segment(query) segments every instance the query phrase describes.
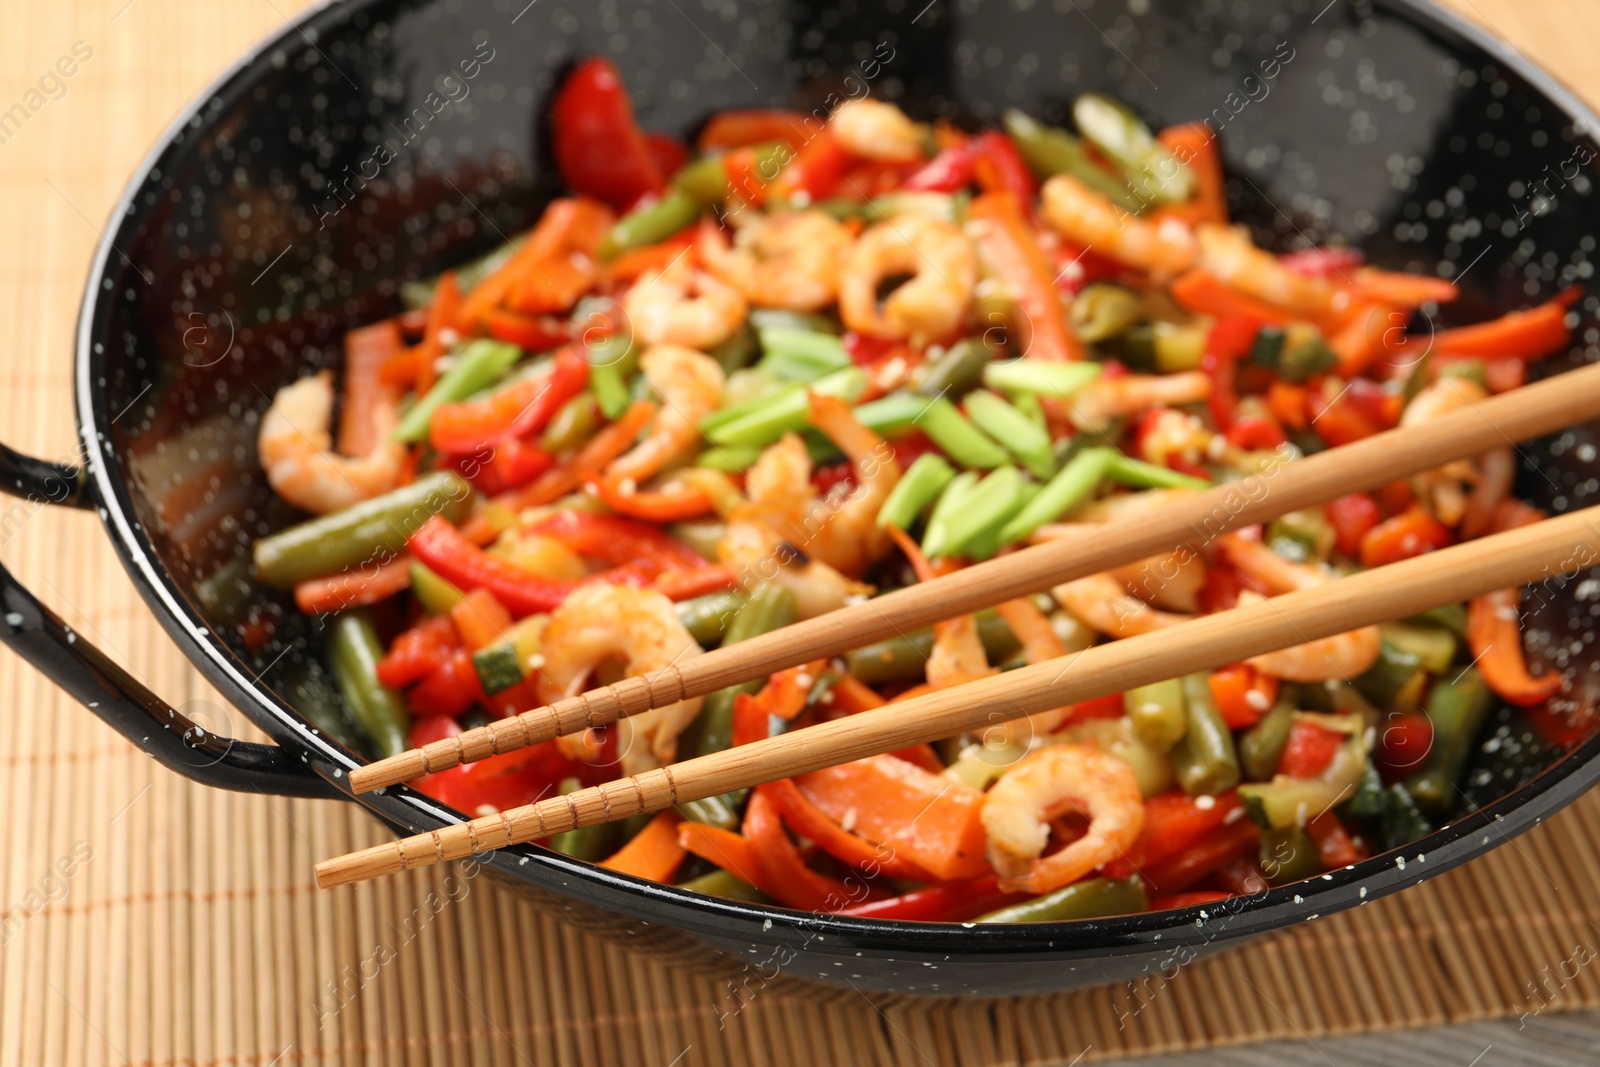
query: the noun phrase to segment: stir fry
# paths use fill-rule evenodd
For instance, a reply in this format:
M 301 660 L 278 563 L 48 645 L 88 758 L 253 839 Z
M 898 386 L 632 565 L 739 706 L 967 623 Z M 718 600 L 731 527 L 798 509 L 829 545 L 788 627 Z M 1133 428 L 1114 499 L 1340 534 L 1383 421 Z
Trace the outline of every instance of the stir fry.
M 358 747 L 383 756 L 669 664 L 1091 524 L 1126 519 L 1225 480 L 1252 494 L 1284 463 L 1397 426 L 1414 425 L 1523 383 L 1530 361 L 1567 349 L 1571 293 L 1488 323 L 1421 334 L 1404 329 L 1416 311 L 1456 299 L 1452 282 L 1372 268 L 1344 247 L 1271 254 L 1229 221 L 1217 143 L 1202 123 L 1152 131 L 1120 102 L 1089 94 L 1073 103 L 1074 132 L 1013 112 L 983 132 L 918 123 L 892 104 L 863 97 L 823 115 L 761 108 L 713 115 L 691 147 L 638 126 L 616 69 L 597 58 L 578 65 L 552 105 L 555 158 L 569 191 L 508 247 L 407 290 L 413 309 L 348 334 L 343 367 L 285 385 L 260 423 L 259 459 L 276 494 L 313 516 L 256 543 L 256 573 L 327 623 L 328 654 Z M 1138 912 L 1255 893 L 1412 841 L 1449 816 L 1477 737 L 1497 702 L 1542 706 L 1562 681 L 1525 663 L 1514 588 L 1412 619 L 1360 629 L 1223 667 L 548 841 L 556 852 L 704 893 L 870 917 L 942 921 L 1028 921 Z M 843 716 L 1379 566 L 1540 517 L 1514 497 L 1510 446 L 1415 477 L 1200 543 L 770 677 L 420 779 L 415 787 L 474 816 Z

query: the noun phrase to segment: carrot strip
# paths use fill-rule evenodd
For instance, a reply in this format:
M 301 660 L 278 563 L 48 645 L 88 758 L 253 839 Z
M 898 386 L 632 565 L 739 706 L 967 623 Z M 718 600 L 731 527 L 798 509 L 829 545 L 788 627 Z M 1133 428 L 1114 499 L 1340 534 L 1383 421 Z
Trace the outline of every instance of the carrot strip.
M 1362 292 L 1374 300 L 1404 304 L 1414 308 L 1428 302 L 1449 303 L 1459 298 L 1459 288 L 1455 283 L 1435 277 L 1363 267 L 1356 272 L 1355 285 Z
M 687 852 L 716 865 L 778 900 L 766 887 L 766 878 L 759 862 L 754 844 L 741 834 L 718 827 L 684 820 L 677 827 L 678 842 Z
M 842 882 L 811 869 L 785 831 L 768 787 L 763 785 L 754 791 L 748 801 L 743 829 L 745 836 L 754 843 L 756 860 L 762 872 L 763 884 L 758 886 L 781 902 L 792 907 L 815 911 L 834 911 L 860 902 L 861 893 L 853 891 Z
M 1196 269 L 1187 272 L 1175 280 L 1169 288 L 1169 294 L 1181 306 L 1192 313 L 1209 315 L 1218 319 L 1245 317 L 1280 325 L 1289 321 L 1289 316 L 1284 310 L 1231 289 L 1207 271 Z
M 493 643 L 513 622 L 510 613 L 488 590 L 479 588 L 472 590 L 450 610 L 450 616 L 462 641 L 470 651 L 475 651 Z
M 1537 678 L 1529 673 L 1524 655 L 1519 619 L 1521 596 L 1520 588 L 1507 588 L 1474 598 L 1468 601 L 1467 638 L 1479 671 L 1490 688 L 1503 699 L 1519 706 L 1530 706 L 1542 703 L 1560 691 L 1562 684 L 1561 673 L 1555 670 Z
M 381 373 L 389 360 L 403 352 L 403 338 L 398 322 L 390 319 L 352 330 L 346 334 L 344 342 L 345 356 L 343 402 L 338 438 L 338 450 L 349 456 L 366 456 L 380 443 L 376 418 L 378 409 L 388 390 Z
M 896 854 L 892 848 L 876 844 L 847 830 L 808 799 L 789 778 L 762 786 L 775 805 L 783 821 L 796 833 L 814 842 L 820 849 L 849 866 L 863 869 L 872 874 L 881 873 L 889 877 L 925 881 L 933 880 L 933 876 L 910 859 Z
M 516 511 L 547 504 L 576 490 L 582 483 L 584 473 L 601 469 L 628 449 L 655 414 L 656 408 L 653 403 L 641 400 L 632 405 L 619 419 L 603 429 L 587 442 L 571 460 L 547 471 L 528 486 L 495 497 L 494 501 Z
M 1043 257 L 1014 193 L 990 192 L 977 197 L 971 205 L 971 217 L 984 223 L 978 235 L 979 252 L 997 277 L 1027 324 L 1023 350 L 1030 358 L 1047 361 L 1077 360 L 1085 357 L 1081 346 L 1066 326 L 1062 303 L 1054 283 L 1054 274 Z
M 295 588 L 295 602 L 304 614 L 322 614 L 380 602 L 410 587 L 410 558 L 402 555 L 370 572 L 355 569 L 299 583 Z
M 1188 166 L 1196 177 L 1197 187 L 1192 203 L 1196 206 L 1194 221 L 1226 225 L 1228 220 L 1224 178 L 1214 132 L 1203 123 L 1190 123 L 1162 129 L 1156 139 L 1181 162 Z
M 713 503 L 708 493 L 699 485 L 684 483 L 675 489 L 637 490 L 625 493 L 620 486 L 624 479 L 613 476 L 599 476 L 588 479 L 587 485 L 608 507 L 619 514 L 655 523 L 667 523 L 703 516 L 713 511 Z
M 678 825 L 681 819 L 675 811 L 667 810 L 659 813 L 637 834 L 610 857 L 600 863 L 604 868 L 659 882 L 668 881 L 681 863 L 687 851 L 679 841 Z
M 731 569 L 723 564 L 709 564 L 690 570 L 665 571 L 651 583 L 651 587 L 674 601 L 689 599 L 733 588 L 735 584 L 735 577 Z

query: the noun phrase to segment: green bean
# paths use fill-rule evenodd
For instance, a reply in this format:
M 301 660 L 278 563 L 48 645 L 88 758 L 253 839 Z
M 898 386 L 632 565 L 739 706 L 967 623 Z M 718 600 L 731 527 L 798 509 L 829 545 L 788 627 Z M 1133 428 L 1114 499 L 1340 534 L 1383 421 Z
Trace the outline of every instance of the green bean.
M 673 178 L 673 184 L 698 202 L 708 204 L 718 201 L 725 195 L 728 185 L 725 163 L 721 153 L 707 155 L 686 164 Z
M 955 477 L 955 470 L 939 456 L 933 453 L 925 453 L 917 458 L 902 476 L 880 509 L 875 523 L 879 528 L 896 527 L 903 530 L 909 528 L 924 508 L 933 502 Z
M 719 543 L 726 533 L 726 523 L 719 519 L 708 518 L 702 519 L 685 520 L 670 524 L 667 529 L 671 536 L 693 550 L 709 562 L 717 561 Z
M 916 375 L 914 391 L 925 398 L 946 395 L 960 397 L 980 382 L 987 364 L 995 358 L 996 350 L 984 338 L 965 338 L 950 347 L 944 354 L 924 365 Z
M 550 838 L 549 846 L 552 850 L 572 858 L 598 863 L 616 851 L 616 825 L 611 823 L 602 823 L 557 834 Z M 566 795 L 581 789 L 581 782 L 576 778 L 566 778 L 561 781 L 558 788 L 560 795 Z
M 680 620 L 699 645 L 708 647 L 721 641 L 732 619 L 744 603 L 744 598 L 734 592 L 719 592 L 678 602 L 675 606 Z
M 1096 282 L 1085 287 L 1071 303 L 1071 320 L 1074 332 L 1080 341 L 1093 344 L 1104 342 L 1118 336 L 1147 318 L 1142 302 L 1136 294 L 1120 286 Z
M 368 613 L 360 609 L 335 615 L 330 622 L 327 641 L 330 660 L 341 693 L 355 720 L 383 757 L 398 755 L 407 749 L 410 720 L 401 695 L 378 680 L 376 667 L 384 652 Z
M 1368 670 L 1355 679 L 1353 683 L 1363 696 L 1382 707 L 1388 707 L 1421 669 L 1421 661 L 1417 656 L 1385 640 L 1381 640 L 1379 658 Z
M 1048 432 L 996 393 L 985 390 L 977 390 L 966 395 L 965 406 L 968 416 L 984 431 L 997 441 L 1022 463 L 1032 475 L 1042 481 L 1050 479 L 1056 472 L 1053 444 Z
M 765 398 L 759 406 L 736 418 L 710 427 L 701 426 L 707 437 L 715 444 L 763 447 L 777 441 L 784 433 L 801 431 L 807 426 L 810 407 L 808 392 L 837 396 L 853 401 L 866 386 L 866 375 L 858 368 L 850 367 L 810 383 L 809 389 L 793 386 Z
M 265 583 L 285 589 L 303 581 L 332 574 L 360 564 L 381 562 L 402 550 L 409 537 L 434 515 L 442 515 L 451 522 L 460 522 L 471 507 L 472 487 L 453 472 L 443 471 L 424 474 L 411 484 L 337 512 L 302 523 L 256 541 L 253 552 L 256 573 Z
M 965 495 L 958 510 L 949 516 L 944 525 L 935 530 L 930 530 L 923 543 L 923 551 L 928 557 L 961 555 L 987 532 L 999 532 L 1025 503 L 1022 475 L 1017 468 L 1007 465 L 993 471 Z
M 1297 824 L 1262 830 L 1259 843 L 1259 862 L 1271 885 L 1280 885 L 1311 877 L 1321 872 L 1322 866 L 1317 846 L 1305 829 Z
M 932 630 L 921 630 L 902 636 L 898 636 L 848 652 L 843 657 L 849 673 L 866 684 L 877 685 L 923 677 L 928 659 L 932 651 L 934 636 Z M 1002 662 L 1018 650 L 1020 645 L 1009 627 L 992 610 L 976 614 L 978 635 L 992 664 Z
M 1187 732 L 1188 716 L 1181 679 L 1171 679 L 1127 690 L 1124 695 L 1124 705 L 1134 733 L 1140 742 L 1158 752 L 1167 753 Z
M 1011 543 L 1001 536 L 1007 524 L 1040 494 L 1042 488 L 1037 482 L 1023 481 L 1018 487 L 1015 496 L 996 511 L 995 520 L 985 524 L 976 536 L 960 545 L 956 551 L 970 559 L 981 560 L 990 558 L 1003 547 Z
M 633 398 L 627 382 L 636 372 L 640 353 L 629 331 L 620 331 L 590 343 L 587 347 L 586 358 L 590 365 L 589 387 L 595 397 L 601 412 L 608 420 L 617 418 L 631 405 Z
M 724 647 L 790 624 L 798 617 L 794 594 L 778 586 L 766 583 L 750 593 L 743 606 L 727 625 L 722 642 Z M 756 680 L 713 692 L 706 697 L 700 713 L 681 736 L 680 747 L 687 755 L 696 756 L 723 750 L 730 746 L 734 697 L 740 692 L 756 692 L 763 682 Z
M 1417 625 L 1432 625 L 1442 627 L 1454 635 L 1459 640 L 1466 641 L 1466 627 L 1467 613 L 1465 604 L 1457 603 L 1434 609 L 1403 619 L 1405 623 Z
M 696 467 L 731 474 L 744 471 L 753 466 L 760 457 L 762 449 L 756 447 L 746 446 L 715 446 L 697 455 L 692 465 Z
M 708 350 L 707 354 L 720 365 L 726 375 L 747 367 L 754 361 L 760 349 L 756 334 L 747 324 L 743 324 L 731 337 Z
M 1061 469 L 1024 508 L 1007 523 L 1000 535 L 1002 542 L 1011 543 L 1023 540 L 1044 524 L 1052 522 L 1093 495 L 1118 454 L 1113 449 L 1095 447 L 1083 449 L 1069 459 Z
M 752 886 L 726 871 L 719 869 L 679 884 L 677 888 L 712 896 L 760 903 L 770 901 L 767 897 Z
M 1262 782 L 1270 780 L 1275 773 L 1287 743 L 1294 719 L 1295 707 L 1292 699 L 1280 699 L 1278 703 L 1261 719 L 1238 737 L 1238 754 L 1243 776 L 1247 781 Z
M 550 454 L 555 455 L 575 450 L 591 438 L 599 429 L 602 414 L 594 393 L 585 389 L 563 405 L 552 418 L 540 438 L 540 447 Z
M 809 382 L 851 366 L 852 362 L 837 336 L 828 333 L 773 326 L 758 330 L 762 349 L 766 353 L 758 364 L 759 368 L 782 380 Z
M 1136 187 L 1142 187 L 1148 199 L 1158 203 L 1180 203 L 1194 196 L 1197 181 L 1193 171 L 1175 157 L 1157 141 L 1147 126 L 1125 105 L 1109 97 L 1093 93 L 1079 95 L 1073 106 L 1073 116 L 1080 133 L 1106 156 L 1121 167 Z
M 522 349 L 516 345 L 485 339 L 477 339 L 468 343 L 456 353 L 454 363 L 440 378 L 426 395 L 418 399 L 401 418 L 392 435 L 395 440 L 412 443 L 427 439 L 433 414 L 443 404 L 460 401 L 493 385 L 502 378 L 522 356 Z
M 923 540 L 941 544 L 947 537 L 948 525 L 954 515 L 960 512 L 962 502 L 978 483 L 981 477 L 977 472 L 963 471 L 950 481 L 935 501 L 926 523 Z
M 737 830 L 741 822 L 741 816 L 735 800 L 735 794 L 730 793 L 677 804 L 677 811 L 689 821 L 730 830 Z
M 608 261 L 625 252 L 660 242 L 691 225 L 699 218 L 704 205 L 694 197 L 680 189 L 671 189 L 656 203 L 632 212 L 618 220 L 604 236 L 598 249 L 598 255 L 601 260 Z
M 1481 675 L 1469 666 L 1453 679 L 1437 678 L 1429 692 L 1424 711 L 1433 727 L 1433 742 L 1426 767 L 1405 782 L 1407 791 L 1422 807 L 1435 811 L 1447 810 L 1450 806 L 1473 743 L 1495 700 Z
M 1135 488 L 1186 488 L 1199 489 L 1210 488 L 1210 481 L 1115 453 L 1112 458 L 1112 462 L 1106 473 L 1113 481 Z
M 1293 542 L 1290 558 L 1300 562 L 1325 562 L 1333 549 L 1337 534 L 1320 508 L 1310 508 L 1287 513 L 1269 523 L 1266 538 L 1268 543 L 1283 555 L 1281 541 Z
M 837 321 L 826 315 L 819 313 L 764 308 L 751 310 L 748 317 L 749 324 L 758 332 L 768 329 L 785 329 L 838 335 L 843 331 Z
M 465 594 L 457 587 L 420 562 L 413 561 L 410 566 L 412 592 L 425 611 L 431 614 L 446 614 L 465 598 Z
M 1186 733 L 1170 752 L 1179 786 L 1189 795 L 1216 795 L 1234 787 L 1240 779 L 1240 768 L 1231 732 L 1223 719 L 1210 690 L 1207 673 L 1186 675 L 1183 682 L 1188 718 Z
M 1029 168 L 1041 182 L 1057 174 L 1065 173 L 1105 196 L 1124 209 L 1137 212 L 1143 206 L 1139 198 L 1122 182 L 1105 172 L 1090 158 L 1078 139 L 1062 129 L 1043 126 L 1021 111 L 1011 109 L 1004 113 L 1003 124 Z
M 1457 639 L 1455 634 L 1443 624 L 1426 623 L 1392 622 L 1382 624 L 1380 628 L 1383 639 L 1397 648 L 1409 653 L 1417 658 L 1422 668 L 1436 675 L 1446 673 L 1454 661 L 1457 650 Z
M 1065 399 L 1100 376 L 1101 368 L 1098 363 L 1086 361 L 1047 363 L 1026 359 L 1016 359 L 991 363 L 984 370 L 983 383 L 991 388 L 1011 392 L 1018 391 Z
M 1006 452 L 961 413 L 947 398 L 936 397 L 930 399 L 919 423 L 922 430 L 956 463 L 968 468 L 992 469 L 1004 465 L 1007 461 Z
M 927 407 L 928 402 L 925 398 L 906 392 L 896 392 L 857 407 L 854 413 L 857 420 L 862 426 L 880 435 L 889 436 L 899 435 L 914 426 Z
M 978 923 L 1016 923 L 1061 921 L 1140 913 L 1148 910 L 1149 904 L 1142 879 L 1136 876 L 1118 880 L 1099 878 L 1077 882 L 1031 900 L 1001 908 L 981 916 L 974 921 Z

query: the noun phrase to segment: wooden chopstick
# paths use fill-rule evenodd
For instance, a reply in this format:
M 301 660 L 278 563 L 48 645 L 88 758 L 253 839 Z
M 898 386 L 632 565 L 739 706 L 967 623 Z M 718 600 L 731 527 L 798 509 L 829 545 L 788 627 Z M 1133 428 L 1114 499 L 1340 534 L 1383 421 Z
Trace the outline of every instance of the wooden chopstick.
M 1546 577 L 1567 578 L 1600 557 L 1600 507 L 1594 507 L 1350 576 L 1328 584 L 1195 619 L 1156 633 L 1124 639 L 931 694 L 708 755 L 319 863 L 315 869 L 319 886 L 330 887 L 454 859 L 716 795 L 954 735 L 1045 710 L 1204 670 Z
M 1127 564 L 1185 543 L 1202 544 L 1231 529 L 1248 526 L 1515 442 L 1555 431 L 1600 415 L 1600 367 L 1597 363 L 1492 398 L 1415 427 L 1392 430 L 1181 499 L 1136 518 L 1086 528 L 1073 537 L 1040 544 L 729 646 L 687 659 L 663 669 L 508 718 L 351 770 L 349 780 L 356 794 L 385 787 L 696 696 L 992 606 L 1048 587 Z
M 1059 584 L 1136 561 L 1183 544 L 1203 544 L 1221 534 L 1380 485 L 1518 441 L 1550 433 L 1600 415 L 1600 363 L 1580 368 L 1458 410 L 1421 425 L 1388 431 L 1183 498 L 1136 518 L 1088 527 L 1072 537 L 1039 544 L 967 568 L 932 582 L 920 583 L 623 681 L 480 727 L 352 770 L 349 779 L 354 793 L 367 792 L 697 696 L 985 608 Z

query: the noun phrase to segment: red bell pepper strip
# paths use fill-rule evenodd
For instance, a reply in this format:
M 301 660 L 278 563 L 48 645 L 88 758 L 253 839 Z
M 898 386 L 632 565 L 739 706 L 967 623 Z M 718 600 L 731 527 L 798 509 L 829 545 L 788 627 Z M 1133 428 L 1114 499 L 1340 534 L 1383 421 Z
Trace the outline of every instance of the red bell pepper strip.
M 1361 256 L 1352 250 L 1323 249 L 1312 251 L 1327 255 L 1343 251 L 1347 257 L 1354 257 L 1356 269 L 1354 279 L 1357 289 L 1375 299 L 1396 302 L 1414 308 L 1429 302 L 1448 303 L 1459 298 L 1459 288 L 1456 283 L 1435 277 L 1360 266 Z M 1303 256 L 1311 253 L 1298 253 Z
M 410 560 L 402 556 L 369 571 L 360 566 L 334 575 L 307 580 L 296 585 L 294 592 L 297 607 L 305 614 L 322 614 L 345 610 L 352 607 L 378 603 L 402 592 L 410 586 Z
M 838 144 L 829 131 L 823 128 L 798 148 L 770 186 L 773 199 L 789 199 L 803 192 L 813 203 L 833 196 L 852 162 L 852 157 Z
M 348 456 L 367 456 L 379 442 L 376 432 L 375 412 L 388 393 L 382 377 L 383 369 L 390 360 L 405 351 L 399 322 L 390 319 L 352 330 L 344 336 L 345 357 L 342 413 L 337 438 L 338 450 Z
M 1038 188 L 1035 179 L 1010 138 L 1000 131 L 988 131 L 975 137 L 971 143 L 974 176 L 981 188 L 988 192 L 1008 192 L 1015 196 L 1022 212 L 1029 212 Z
M 1169 293 L 1175 302 L 1192 313 L 1208 315 L 1218 319 L 1249 318 L 1256 320 L 1257 324 L 1269 323 L 1281 326 L 1290 319 L 1286 312 L 1269 304 L 1229 288 L 1207 271 L 1196 269 L 1179 276 L 1169 287 Z
M 1179 792 L 1170 792 L 1152 797 L 1145 802 L 1145 823 L 1136 842 L 1125 855 L 1102 867 L 1102 873 L 1111 878 L 1127 877 L 1150 864 L 1155 864 L 1184 851 L 1228 821 L 1230 814 L 1241 806 L 1237 794 L 1232 790 L 1211 798 L 1210 806 L 1203 806 L 1194 798 Z
M 1336 499 L 1323 506 L 1323 512 L 1335 531 L 1335 546 L 1342 555 L 1353 558 L 1358 556 L 1365 535 L 1382 521 L 1382 513 L 1376 501 L 1367 493 L 1353 493 Z
M 588 362 L 569 347 L 556 355 L 548 374 L 519 380 L 483 398 L 441 405 L 434 413 L 430 426 L 430 436 L 433 446 L 442 452 L 474 453 L 507 437 L 518 437 L 539 432 L 564 404 L 581 391 L 588 381 Z
M 592 780 L 593 776 L 584 766 L 567 759 L 552 741 L 425 776 L 410 783 L 413 787 L 469 815 L 485 814 L 486 810 L 503 811 L 532 802 L 552 793 L 563 778 L 577 777 L 581 780 Z M 431 720 L 423 720 L 429 729 L 413 728 L 412 745 L 461 733 L 461 727 L 448 717 L 438 716 Z
M 1451 532 L 1420 506 L 1414 504 L 1405 511 L 1374 526 L 1361 539 L 1360 560 L 1363 567 L 1375 567 L 1395 562 L 1448 546 L 1452 540 Z
M 1222 890 L 1176 893 L 1151 898 L 1149 911 L 1157 911 L 1205 905 L 1222 901 L 1234 896 L 1232 892 Z
M 1537 359 L 1567 348 L 1571 342 L 1571 333 L 1565 322 L 1568 309 L 1583 295 L 1580 287 L 1571 287 L 1547 302 L 1534 308 L 1510 313 L 1490 322 L 1414 335 L 1405 339 L 1403 351 L 1418 357 L 1430 351 L 1436 359 Z
M 1385 718 L 1379 730 L 1374 756 L 1377 765 L 1391 777 L 1399 777 L 1417 769 L 1430 752 L 1433 740 L 1433 724 L 1423 712 L 1390 712 Z
M 1468 602 L 1467 638 L 1478 668 L 1488 686 L 1499 696 L 1518 706 L 1530 706 L 1543 703 L 1562 689 L 1562 675 L 1556 670 L 1539 677 L 1530 675 L 1524 656 L 1519 620 L 1521 597 L 1520 588 L 1508 588 L 1473 598 Z
M 1206 124 L 1197 122 L 1165 128 L 1157 134 L 1157 141 L 1192 171 L 1196 178 L 1195 209 L 1192 218 L 1195 224 L 1203 222 L 1226 225 L 1228 220 L 1224 177 L 1216 143 L 1216 134 Z
M 989 875 L 971 879 L 961 880 L 923 887 L 896 897 L 864 902 L 842 910 L 840 914 L 861 918 L 884 920 L 938 922 L 959 922 L 974 918 L 993 910 L 1028 899 L 1028 895 L 1006 892 L 999 889 L 997 876 Z
M 717 112 L 702 129 L 697 140 L 698 149 L 703 153 L 719 149 L 738 148 L 781 142 L 794 148 L 805 144 L 812 136 L 818 120 L 802 112 L 776 108 L 753 108 L 749 109 L 733 109 Z
M 416 626 L 399 635 L 376 667 L 377 676 L 382 683 L 397 689 L 417 682 L 439 668 L 460 645 L 454 625 L 448 616 L 439 615 L 426 618 Z
M 855 811 L 853 832 L 884 845 L 942 879 L 973 877 L 988 870 L 985 854 L 986 837 L 979 816 L 984 795 L 978 790 L 937 776 L 892 756 L 877 756 L 797 776 L 795 783 L 811 802 L 839 822 Z
M 407 707 L 414 715 L 458 715 L 485 698 L 470 652 L 459 648 L 449 654 L 439 666 L 406 693 Z
M 835 820 L 815 805 L 788 779 L 766 784 L 762 789 L 776 807 L 784 823 L 797 834 L 812 841 L 822 850 L 850 867 L 861 869 L 869 874 L 920 881 L 932 881 L 932 875 L 888 846 L 871 842 L 845 829 Z
M 982 223 L 976 238 L 981 256 L 999 279 L 1009 299 L 1017 306 L 1024 328 L 1023 355 L 1046 362 L 1083 359 L 1083 348 L 1067 328 L 1062 304 L 1054 284 L 1054 276 L 1035 241 L 1016 195 L 1005 191 L 986 193 L 976 198 L 971 206 L 971 219 Z
M 663 270 L 682 256 L 694 243 L 696 230 L 691 227 L 658 243 L 622 253 L 605 267 L 605 276 L 615 282 L 631 282 L 646 274 Z M 607 335 L 615 331 L 607 329 L 603 332 Z M 597 335 L 590 339 L 599 339 Z
M 637 834 L 612 855 L 600 863 L 601 867 L 658 882 L 667 882 L 682 862 L 686 851 L 680 843 L 677 828 L 682 819 L 674 810 L 661 811 Z
M 1331 811 L 1325 811 L 1307 821 L 1306 829 L 1317 847 L 1320 861 L 1324 870 L 1333 870 L 1355 864 L 1366 857 L 1366 852 L 1356 844 L 1337 815 Z
M 655 576 L 648 585 L 675 602 L 735 588 L 736 583 L 735 573 L 727 565 L 706 563 L 694 569 L 667 571 Z
M 507 310 L 497 309 L 488 312 L 484 319 L 485 331 L 494 339 L 517 345 L 530 352 L 542 352 L 566 343 L 571 339 L 568 325 L 550 315 L 527 315 Z
M 441 455 L 441 465 L 453 467 L 486 494 L 497 495 L 527 484 L 555 465 L 555 458 L 539 447 L 519 438 L 511 437 L 470 455 Z
M 656 407 L 651 401 L 641 400 L 634 403 L 619 419 L 600 431 L 583 446 L 571 460 L 548 471 L 526 487 L 495 498 L 496 502 L 515 512 L 550 503 L 574 491 L 581 485 L 586 472 L 601 469 L 631 447 L 642 430 L 654 418 Z
M 1356 378 L 1341 387 L 1332 380 L 1325 380 L 1307 391 L 1308 426 L 1329 446 L 1339 446 L 1374 435 L 1385 428 L 1386 414 L 1383 410 L 1381 388 L 1364 378 Z
M 666 134 L 647 131 L 644 135 L 652 157 L 662 178 L 670 180 L 689 160 L 689 152 L 687 146 L 677 139 Z
M 973 182 L 975 161 L 972 142 L 964 142 L 941 150 L 936 156 L 907 178 L 901 185 L 901 190 L 946 193 L 952 193 L 965 188 Z
M 562 511 L 529 526 L 529 531 L 552 538 L 579 555 L 619 565 L 631 562 L 643 563 L 658 571 L 693 569 L 704 565 L 706 561 L 691 549 L 657 527 L 625 518 L 568 511 Z
M 447 328 L 454 328 L 461 303 L 461 295 L 454 271 L 446 271 L 436 284 L 431 302 L 421 313 L 424 317 L 421 339 L 416 346 L 395 354 L 383 365 L 382 378 L 387 385 L 412 387 L 419 396 L 431 389 L 436 377 L 435 362 L 446 350 L 440 333 Z
M 412 554 L 425 565 L 462 590 L 486 589 L 516 617 L 553 611 L 579 583 L 541 578 L 505 559 L 491 555 L 469 542 L 444 518 L 435 515 L 410 538 L 409 547 Z
M 770 735 L 769 716 L 763 703 L 756 695 L 740 692 L 735 695 L 732 714 L 731 743 L 734 748 L 767 739 Z
M 815 911 L 834 911 L 857 902 L 862 895 L 861 891 L 811 869 L 785 831 L 768 785 L 754 790 L 748 801 L 742 832 L 754 845 L 755 857 L 763 877 L 758 886 L 787 906 Z
M 554 201 L 548 206 L 534 229 L 514 255 L 491 274 L 477 283 L 461 304 L 454 317 L 454 329 L 464 334 L 473 332 L 522 285 L 526 276 L 537 273 L 541 265 L 570 258 L 570 252 L 577 246 L 590 251 L 610 216 L 600 204 L 580 198 L 567 198 Z
M 1314 778 L 1321 774 L 1332 761 L 1339 748 L 1346 740 L 1345 734 L 1329 730 L 1303 719 L 1296 719 L 1291 726 L 1288 738 L 1277 769 L 1278 773 L 1297 778 Z
M 566 79 L 553 104 L 551 116 L 555 161 L 566 185 L 574 191 L 600 200 L 619 210 L 626 209 L 644 195 L 663 191 L 664 179 L 646 138 L 636 124 L 630 99 L 615 66 L 606 58 L 592 57 L 581 62 Z
M 1279 687 L 1277 678 L 1263 674 L 1246 664 L 1235 664 L 1213 672 L 1208 678 L 1208 686 L 1223 719 L 1230 729 L 1242 729 L 1253 725 L 1266 715 L 1276 701 Z
M 1141 866 L 1141 872 L 1151 889 L 1157 894 L 1174 894 L 1182 892 L 1246 850 L 1254 847 L 1259 835 L 1258 827 L 1249 818 L 1237 818 L 1232 822 L 1225 822 L 1195 839 L 1180 851 L 1170 854 L 1160 861 L 1147 862 Z
M 1210 330 L 1202 356 L 1201 369 L 1211 381 L 1211 387 L 1206 400 L 1213 424 L 1225 431 L 1232 425 L 1238 404 L 1237 371 L 1239 362 L 1248 354 L 1258 332 L 1265 321 L 1257 316 L 1245 314 L 1220 318 Z
M 657 523 L 669 523 L 706 515 L 714 511 L 714 501 L 702 486 L 681 481 L 676 488 L 624 491 L 622 487 L 626 479 L 615 476 L 595 476 L 587 479 L 588 488 L 611 510 L 631 518 Z
M 1230 444 L 1238 448 L 1248 450 L 1274 450 L 1288 441 L 1280 424 L 1268 412 L 1240 413 L 1226 430 L 1225 438 Z

